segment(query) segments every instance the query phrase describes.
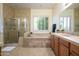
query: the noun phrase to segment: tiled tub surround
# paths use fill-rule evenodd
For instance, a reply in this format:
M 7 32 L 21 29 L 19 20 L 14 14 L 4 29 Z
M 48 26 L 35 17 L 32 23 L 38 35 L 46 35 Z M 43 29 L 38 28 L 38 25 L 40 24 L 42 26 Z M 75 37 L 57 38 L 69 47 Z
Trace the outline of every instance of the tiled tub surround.
M 29 37 L 24 38 L 23 47 L 37 47 L 35 48 L 39 47 L 43 48 L 44 47 L 50 47 L 50 35 L 43 35 L 37 34 L 39 35 L 32 35 Z

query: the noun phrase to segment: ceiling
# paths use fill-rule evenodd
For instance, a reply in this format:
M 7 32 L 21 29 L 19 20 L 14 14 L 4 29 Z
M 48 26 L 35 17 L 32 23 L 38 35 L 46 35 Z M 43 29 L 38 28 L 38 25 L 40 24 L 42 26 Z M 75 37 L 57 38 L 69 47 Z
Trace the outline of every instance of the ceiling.
M 58 4 L 60 3 L 9 3 L 7 4 L 15 8 L 53 8 Z
M 79 8 L 79 3 L 74 3 L 68 7 L 69 9 L 78 8 Z

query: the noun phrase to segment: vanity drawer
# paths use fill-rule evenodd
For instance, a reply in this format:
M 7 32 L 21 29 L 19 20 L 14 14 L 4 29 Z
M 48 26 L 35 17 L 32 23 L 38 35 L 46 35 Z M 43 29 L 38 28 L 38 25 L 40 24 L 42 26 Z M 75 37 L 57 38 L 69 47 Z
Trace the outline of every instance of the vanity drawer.
M 73 45 L 75 44 L 70 44 L 70 53 L 72 53 L 72 52 L 77 55 L 79 56 L 79 46 Z
M 60 44 L 62 44 L 67 47 L 69 47 L 69 42 L 64 39 L 60 38 Z

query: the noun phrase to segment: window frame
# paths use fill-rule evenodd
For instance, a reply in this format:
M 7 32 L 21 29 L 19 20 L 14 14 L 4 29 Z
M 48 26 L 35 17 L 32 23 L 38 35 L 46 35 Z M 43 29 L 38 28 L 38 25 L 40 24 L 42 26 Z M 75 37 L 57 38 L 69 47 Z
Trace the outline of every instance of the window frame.
M 33 23 L 32 21 L 33 25 L 33 32 L 48 32 L 49 31 L 49 17 L 47 16 L 33 16 Z M 34 17 L 44 17 L 44 21 L 45 21 L 45 17 L 47 17 L 48 19 L 48 29 L 46 30 L 41 30 L 35 31 L 34 28 Z

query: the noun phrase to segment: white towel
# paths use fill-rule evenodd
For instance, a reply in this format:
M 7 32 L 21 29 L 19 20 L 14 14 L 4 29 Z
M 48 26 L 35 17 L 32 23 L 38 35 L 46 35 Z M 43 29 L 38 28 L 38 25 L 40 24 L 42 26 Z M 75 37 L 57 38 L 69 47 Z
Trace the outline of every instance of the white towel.
M 8 46 L 10 47 L 6 47 L 2 49 L 2 51 L 9 52 L 13 50 L 13 49 L 17 47 L 13 46 Z

